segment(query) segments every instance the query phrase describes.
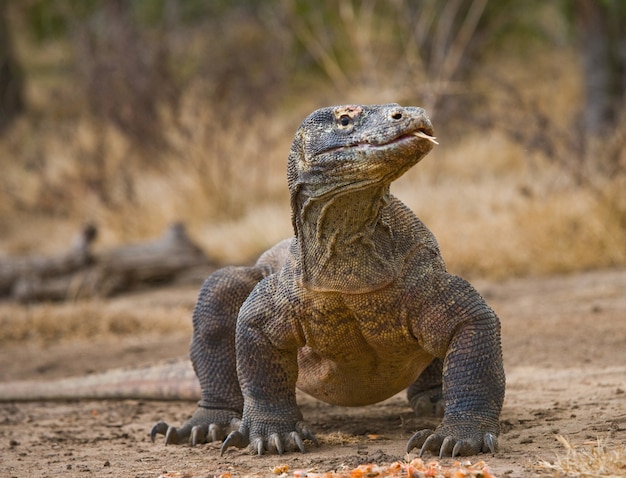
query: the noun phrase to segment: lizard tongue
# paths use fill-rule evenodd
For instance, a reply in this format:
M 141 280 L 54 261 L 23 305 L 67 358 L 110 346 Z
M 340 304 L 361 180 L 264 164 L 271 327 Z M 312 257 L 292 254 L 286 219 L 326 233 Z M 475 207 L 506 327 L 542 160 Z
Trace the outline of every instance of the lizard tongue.
M 413 133 L 414 136 L 426 139 L 431 142 L 437 145 L 439 144 L 436 139 L 436 137 L 431 136 L 421 131 L 417 131 Z

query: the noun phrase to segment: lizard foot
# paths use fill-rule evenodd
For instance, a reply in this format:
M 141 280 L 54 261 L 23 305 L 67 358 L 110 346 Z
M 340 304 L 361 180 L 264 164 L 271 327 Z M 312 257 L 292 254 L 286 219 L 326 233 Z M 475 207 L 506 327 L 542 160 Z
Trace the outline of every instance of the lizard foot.
M 257 434 L 254 438 L 250 439 L 249 434 L 246 427 L 242 425 L 239 430 L 232 431 L 224 441 L 221 450 L 222 455 L 231 446 L 242 448 L 248 446 L 251 453 L 261 455 L 267 452 L 271 453 L 275 452 L 281 455 L 286 451 L 298 451 L 305 453 L 304 439 L 311 440 L 317 447 L 320 444 L 315 436 L 304 422 L 298 422 L 295 426 L 295 430 L 290 432 L 273 432 L 262 435 Z
M 410 406 L 418 417 L 430 416 L 443 417 L 444 413 L 444 402 L 442 396 L 441 387 L 425 391 L 414 394 L 409 399 Z
M 150 433 L 151 440 L 154 442 L 158 434 L 165 435 L 165 445 L 174 444 L 190 443 L 193 446 L 207 442 L 220 441 L 224 439 L 229 431 L 240 427 L 240 416 L 237 412 L 226 410 L 207 409 L 202 407 L 198 407 L 190 419 L 179 428 L 169 425 L 165 422 L 161 421 L 155 424 Z
M 420 448 L 419 453 L 420 458 L 426 450 L 435 453 L 439 452 L 439 458 L 446 456 L 475 455 L 481 452 L 489 452 L 493 454 L 497 451 L 498 447 L 497 433 L 494 431 L 487 431 L 472 425 L 447 425 L 442 423 L 435 431 L 428 429 L 416 432 L 411 438 L 407 444 L 406 450 L 408 454 L 413 448 Z

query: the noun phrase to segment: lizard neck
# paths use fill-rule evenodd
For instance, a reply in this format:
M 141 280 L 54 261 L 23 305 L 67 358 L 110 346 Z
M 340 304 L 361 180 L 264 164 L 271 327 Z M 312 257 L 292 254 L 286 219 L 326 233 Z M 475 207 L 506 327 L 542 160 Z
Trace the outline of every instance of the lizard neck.
M 397 240 L 387 218 L 387 206 L 390 200 L 389 185 L 381 184 L 358 190 L 344 190 L 320 197 L 305 197 L 301 205 L 298 221 L 297 236 L 300 252 L 300 270 L 298 275 L 301 285 L 311 290 L 330 292 L 357 293 L 371 292 L 386 286 L 393 282 L 400 274 L 406 254 L 397 252 Z

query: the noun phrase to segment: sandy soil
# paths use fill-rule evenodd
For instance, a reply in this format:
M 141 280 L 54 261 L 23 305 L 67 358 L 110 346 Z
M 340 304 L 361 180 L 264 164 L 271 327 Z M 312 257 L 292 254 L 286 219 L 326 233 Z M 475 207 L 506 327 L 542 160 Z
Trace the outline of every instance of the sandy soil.
M 503 344 L 508 385 L 502 418 L 501 450 L 496 456 L 486 455 L 470 458 L 486 460 L 495 476 L 553 476 L 537 465 L 540 460 L 552 460 L 566 452 L 555 438 L 560 433 L 576 447 L 594 446 L 599 438 L 609 448 L 626 443 L 626 270 L 589 272 L 567 277 L 515 280 L 498 283 L 481 281 L 474 283 L 502 318 Z M 254 457 L 242 451 L 229 451 L 221 458 L 216 444 L 165 447 L 162 441 L 151 443 L 148 434 L 153 423 L 160 419 L 180 424 L 194 408 L 193 402 L 108 401 L 11 403 L 0 405 L 0 477 L 116 476 L 156 478 L 168 471 L 169 476 L 205 477 L 229 471 L 234 475 L 270 476 L 275 465 L 286 464 L 290 470 L 311 469 L 321 472 L 368 462 L 384 463 L 406 459 L 405 443 L 415 429 L 436 425 L 436 420 L 415 419 L 401 395 L 378 405 L 353 409 L 330 406 L 305 397 L 300 401 L 304 415 L 317 432 L 322 444 L 318 449 L 311 446 L 308 454 Z M 0 379 L 29 378 L 54 378 L 185 355 L 189 334 L 185 333 L 67 341 L 45 345 L 28 342 L 4 345 L 0 351 Z M 196 293 L 195 287 L 178 291 L 178 299 L 191 307 Z

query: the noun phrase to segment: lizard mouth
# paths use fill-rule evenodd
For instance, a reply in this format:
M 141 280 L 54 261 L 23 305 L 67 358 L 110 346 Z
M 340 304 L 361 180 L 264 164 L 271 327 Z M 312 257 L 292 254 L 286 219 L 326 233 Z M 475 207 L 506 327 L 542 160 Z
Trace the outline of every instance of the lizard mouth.
M 436 145 L 438 145 L 439 144 L 436 138 L 432 135 L 432 131 L 427 131 L 423 129 L 419 129 L 413 133 L 412 134 L 413 136 L 425 139 Z
M 354 148 L 379 148 L 399 143 L 413 141 L 416 137 L 427 141 L 435 145 L 439 145 L 437 138 L 433 135 L 433 131 L 429 126 L 424 126 L 402 134 L 394 138 L 384 142 L 361 141 L 351 145 L 334 147 L 323 151 L 323 153 L 331 153 L 335 151 L 339 151 Z
M 433 134 L 433 130 L 426 126 L 427 127 L 421 127 L 398 136 L 388 141 L 379 143 L 371 142 L 360 143 L 354 146 L 379 147 L 383 147 L 399 143 L 413 141 L 416 137 L 427 141 L 435 145 L 439 144 L 436 137 Z
M 424 139 L 436 145 L 439 145 L 437 138 L 433 135 L 433 131 L 429 128 L 423 127 L 417 129 L 413 131 L 402 135 L 396 138 L 388 143 L 389 144 L 408 139 L 411 139 L 415 137 L 419 138 Z

